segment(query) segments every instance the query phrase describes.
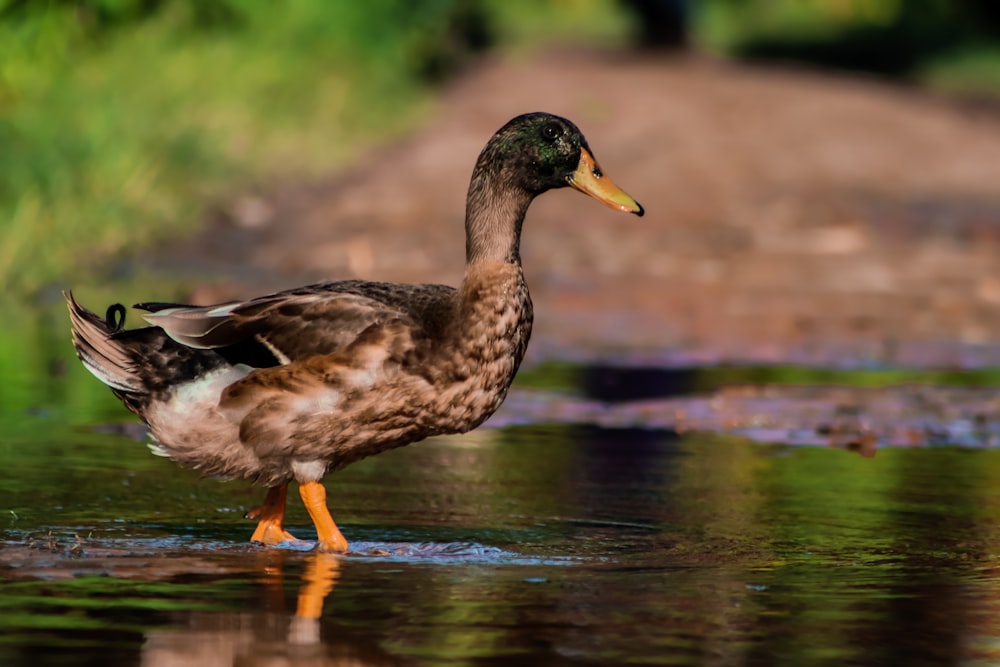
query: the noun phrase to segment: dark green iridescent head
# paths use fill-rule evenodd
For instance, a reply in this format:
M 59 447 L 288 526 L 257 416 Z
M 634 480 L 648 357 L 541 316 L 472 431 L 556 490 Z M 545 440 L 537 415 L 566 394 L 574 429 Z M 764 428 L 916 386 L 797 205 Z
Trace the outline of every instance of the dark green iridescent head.
M 467 242 L 467 261 L 490 259 L 512 262 L 519 262 L 519 241 L 524 215 L 532 199 L 547 190 L 570 186 L 617 210 L 643 216 L 643 208 L 603 174 L 580 130 L 570 120 L 546 113 L 536 112 L 515 117 L 495 133 L 481 153 L 473 173 L 468 196 L 466 220 Z
M 589 148 L 584 137 L 575 124 L 564 118 L 546 113 L 536 112 L 521 115 L 514 118 L 497 131 L 480 156 L 480 164 L 491 171 L 497 170 L 509 179 L 516 179 L 514 184 L 535 195 L 550 189 L 569 186 L 568 178 L 576 169 L 580 160 L 581 148 Z

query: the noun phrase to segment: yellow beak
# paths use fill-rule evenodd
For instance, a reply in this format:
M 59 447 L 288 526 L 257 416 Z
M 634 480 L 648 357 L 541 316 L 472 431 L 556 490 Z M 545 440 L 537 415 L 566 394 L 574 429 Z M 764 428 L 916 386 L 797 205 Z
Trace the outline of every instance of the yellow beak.
M 582 148 L 579 164 L 575 172 L 567 178 L 568 185 L 594 198 L 608 206 L 620 211 L 635 214 L 640 217 L 645 213 L 642 206 L 605 176 L 592 155 L 586 148 Z

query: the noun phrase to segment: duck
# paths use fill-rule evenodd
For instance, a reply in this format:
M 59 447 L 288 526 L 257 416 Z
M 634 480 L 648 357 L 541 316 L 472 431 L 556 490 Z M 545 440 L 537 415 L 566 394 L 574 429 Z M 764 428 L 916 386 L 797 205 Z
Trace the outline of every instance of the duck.
M 458 287 L 435 284 L 400 284 L 350 279 L 319 283 L 249 299 L 205 306 L 160 302 L 135 303 L 146 325 L 125 329 L 126 307 L 113 303 L 102 316 L 82 306 L 69 291 L 65 292 L 76 354 L 84 366 L 149 428 L 151 452 L 215 478 L 247 481 L 268 487 L 263 503 L 246 514 L 258 522 L 250 540 L 272 546 L 297 540 L 284 526 L 289 483 L 294 482 L 317 533 L 316 550 L 344 554 L 350 547 L 328 510 L 324 477 L 364 458 L 439 435 L 464 433 L 479 426 L 501 406 L 524 357 L 532 329 L 533 308 L 519 253 L 522 227 L 530 203 L 544 192 L 569 186 L 616 210 L 642 216 L 645 209 L 604 174 L 577 125 L 555 114 L 536 112 L 516 116 L 491 136 L 475 163 L 467 196 L 465 221 L 466 253 L 464 275 Z

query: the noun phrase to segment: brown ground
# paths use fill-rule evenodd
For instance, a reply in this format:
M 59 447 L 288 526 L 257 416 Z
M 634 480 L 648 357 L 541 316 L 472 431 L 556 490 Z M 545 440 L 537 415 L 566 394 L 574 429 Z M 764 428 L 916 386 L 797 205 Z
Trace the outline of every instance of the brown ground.
M 462 274 L 464 196 L 474 159 L 490 134 L 514 114 L 543 109 L 567 116 L 580 124 L 606 172 L 648 209 L 643 219 L 619 215 L 569 190 L 548 194 L 534 204 L 525 227 L 523 257 L 536 305 L 536 330 L 531 357 L 650 353 L 661 360 L 708 359 L 1000 365 L 1000 261 L 1000 112 L 996 105 L 975 106 L 884 83 L 815 73 L 712 62 L 700 58 L 668 59 L 574 51 L 480 63 L 447 88 L 431 120 L 409 140 L 383 150 L 324 182 L 275 189 L 234 202 L 226 219 L 197 239 L 162 250 L 159 267 L 205 266 L 226 277 L 222 284 L 197 290 L 194 299 L 209 302 L 321 279 L 354 277 L 456 283 Z

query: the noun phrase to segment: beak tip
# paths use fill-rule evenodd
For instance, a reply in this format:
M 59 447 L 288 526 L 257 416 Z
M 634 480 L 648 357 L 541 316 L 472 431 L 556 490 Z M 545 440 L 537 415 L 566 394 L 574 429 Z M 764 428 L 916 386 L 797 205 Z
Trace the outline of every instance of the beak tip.
M 642 205 L 637 202 L 636 201 L 637 210 L 630 211 L 638 217 L 643 217 L 645 212 L 645 211 Z

